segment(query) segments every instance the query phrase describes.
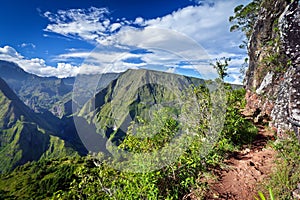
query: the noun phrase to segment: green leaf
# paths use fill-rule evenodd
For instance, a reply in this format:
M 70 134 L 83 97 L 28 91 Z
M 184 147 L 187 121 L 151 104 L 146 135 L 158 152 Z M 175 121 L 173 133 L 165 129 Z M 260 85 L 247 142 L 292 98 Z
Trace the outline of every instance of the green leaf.
M 275 198 L 271 188 L 269 188 L 270 199 L 273 200 L 275 200 Z
M 264 195 L 260 190 L 258 193 L 261 199 L 262 200 L 266 200 L 266 199 Z

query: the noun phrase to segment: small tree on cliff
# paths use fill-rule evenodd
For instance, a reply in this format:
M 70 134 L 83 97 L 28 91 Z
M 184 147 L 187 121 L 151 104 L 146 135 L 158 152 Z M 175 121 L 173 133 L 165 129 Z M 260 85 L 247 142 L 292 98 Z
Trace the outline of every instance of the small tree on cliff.
M 243 48 L 247 46 L 247 42 L 249 40 L 252 33 L 253 28 L 258 16 L 259 11 L 260 11 L 262 0 L 253 0 L 253 1 L 246 5 L 240 5 L 234 8 L 234 16 L 229 17 L 229 21 L 233 24 L 232 25 L 230 29 L 231 32 L 236 31 L 241 31 L 245 33 L 247 40 L 246 42 L 245 40 L 241 46 L 239 47 Z
M 231 60 L 231 58 L 226 58 L 224 57 L 220 59 L 216 59 L 215 63 L 211 63 L 211 64 L 217 71 L 220 79 L 223 80 L 224 80 L 225 77 L 228 76 L 227 70 L 228 70 L 229 63 Z

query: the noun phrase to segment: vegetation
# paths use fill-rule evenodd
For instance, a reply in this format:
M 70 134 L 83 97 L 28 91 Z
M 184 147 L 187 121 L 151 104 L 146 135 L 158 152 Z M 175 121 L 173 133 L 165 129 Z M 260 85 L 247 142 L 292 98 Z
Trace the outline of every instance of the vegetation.
M 49 117 L 47 123 L 31 110 L 21 101 L 17 97 L 4 81 L 0 78 L 0 102 L 1 106 L 0 111 L 0 173 L 9 171 L 15 168 L 16 166 L 24 164 L 28 161 L 38 160 L 43 157 L 47 157 L 50 158 L 55 157 L 75 154 L 75 150 L 68 143 L 57 136 L 49 130 L 54 130 L 51 126 L 55 126 L 55 123 L 49 124 L 52 122 Z
M 224 57 L 220 59 L 216 59 L 215 64 L 212 63 L 211 65 L 216 69 L 219 75 L 219 78 L 222 80 L 224 80 L 225 77 L 228 76 L 227 70 L 228 70 L 229 63 L 231 60 L 230 58 L 226 58 Z
M 266 200 L 267 199 L 263 193 L 262 192 L 258 192 L 259 198 L 255 197 L 256 200 Z M 275 198 L 271 188 L 269 190 L 270 200 L 275 200 Z
M 115 80 L 110 83 L 107 87 L 98 93 L 82 107 L 79 113 L 79 116 L 83 117 L 90 123 L 95 123 L 97 130 L 100 134 L 111 136 L 112 143 L 119 143 L 125 136 L 124 130 L 130 125 L 130 120 L 137 121 L 137 117 L 140 117 L 140 119 L 149 120 L 149 113 L 162 107 L 167 107 L 176 113 L 180 103 L 180 99 L 183 90 L 189 87 L 191 83 L 198 85 L 204 82 L 203 80 L 178 75 L 147 70 L 128 70 L 122 74 Z M 94 102 L 98 102 L 95 105 Z
M 263 68 L 264 72 L 263 74 L 267 74 L 266 73 L 271 71 L 275 73 L 276 74 L 280 74 L 284 73 L 291 64 L 291 61 L 283 51 L 281 48 L 282 44 L 281 43 L 280 37 L 278 29 L 278 22 L 273 26 L 275 26 L 274 31 L 274 35 L 276 35 L 274 39 L 271 39 L 264 44 L 264 46 L 266 54 L 262 60 L 262 65 L 258 67 Z
M 98 157 L 67 157 L 59 159 L 43 159 L 37 162 L 29 163 L 16 169 L 11 173 L 3 174 L 0 179 L 0 198 L 11 199 L 25 199 L 29 198 L 40 199 L 50 198 L 55 199 L 180 199 L 191 192 L 201 198 L 207 189 L 207 183 L 206 178 L 210 172 L 210 168 L 220 165 L 228 153 L 234 150 L 239 146 L 250 141 L 253 136 L 257 131 L 251 123 L 243 119 L 239 110 L 245 103 L 243 97 L 245 93 L 244 89 L 234 90 L 227 86 L 227 97 L 228 105 L 225 123 L 226 125 L 213 149 L 209 151 L 207 156 L 202 157 L 199 150 L 203 149 L 203 140 L 209 124 L 204 121 L 195 124 L 191 130 L 197 134 L 189 146 L 178 159 L 171 163 L 158 169 L 143 173 L 135 173 L 128 171 L 119 171 L 115 169 L 119 162 L 107 160 L 101 153 Z M 153 152 L 165 145 L 179 128 L 175 117 L 169 113 L 174 111 L 167 109 L 158 110 L 156 116 L 151 119 L 163 125 L 164 128 L 158 130 L 155 136 L 147 137 L 148 129 L 153 130 L 151 124 L 147 123 L 146 119 L 139 119 L 143 124 L 138 131 L 146 137 L 134 137 L 129 131 L 119 148 L 134 152 Z M 211 104 L 208 90 L 202 86 L 190 88 L 190 94 L 195 94 L 202 106 L 208 108 L 206 113 L 209 113 Z M 133 162 L 139 163 L 141 157 L 135 157 Z
M 0 199 L 43 199 L 50 198 L 53 194 L 55 192 L 61 189 L 65 188 L 72 182 L 75 177 L 74 172 L 76 168 L 84 164 L 83 158 L 77 157 L 63 157 L 63 156 L 59 159 L 42 159 L 37 162 L 26 163 L 25 165 L 17 167 L 14 171 L 8 174 L 2 174 L 0 177 Z
M 234 16 L 229 17 L 229 20 L 232 24 L 230 31 L 236 31 L 238 30 L 244 32 L 247 39 L 248 40 L 243 42 L 243 43 L 240 47 L 242 48 L 247 47 L 247 42 L 249 40 L 253 30 L 254 25 L 258 17 L 258 13 L 259 13 L 261 7 L 260 6 L 262 2 L 262 0 L 254 0 L 249 3 L 250 4 L 244 5 L 240 5 L 234 8 Z
M 290 134 L 289 138 L 279 140 L 272 145 L 278 151 L 279 155 L 274 171 L 271 175 L 265 186 L 265 194 L 269 189 L 270 199 L 293 199 L 292 193 L 296 188 L 300 181 L 300 149 L 300 145 L 297 139 L 293 135 L 295 134 Z M 270 25 L 270 33 L 265 35 L 260 38 L 261 46 L 257 47 L 261 50 L 261 52 L 257 68 L 254 79 L 259 83 L 261 82 L 268 72 L 273 72 L 276 77 L 281 77 L 292 64 L 291 60 L 287 56 L 282 49 L 282 42 L 280 38 L 280 33 L 278 24 L 280 13 L 272 13 L 270 17 L 271 22 Z M 232 15 L 229 20 L 232 24 L 231 31 L 235 31 L 237 30 L 242 31 L 245 35 L 247 40 L 241 45 L 242 48 L 247 46 L 247 44 L 254 30 L 254 25 L 258 18 L 259 12 L 262 6 L 266 9 L 272 5 L 274 1 L 252 0 L 247 6 L 240 5 L 235 8 L 233 17 Z M 267 199 L 262 192 L 259 192 L 259 197 L 255 199 Z M 285 2 L 289 3 L 293 1 L 288 0 Z M 275 97 L 268 96 L 269 100 L 270 99 Z
M 62 101 L 65 96 L 72 91 L 72 85 L 65 84 L 64 80 L 53 77 L 45 78 L 47 77 L 40 77 L 26 72 L 16 64 L 5 61 L 0 60 L 0 72 L 1 76 L 7 83 L 14 91 L 23 102 L 27 102 L 25 104 L 35 111 L 44 112 L 48 111 L 57 101 Z
M 96 156 L 78 157 L 64 140 L 56 136 L 51 135 L 48 130 L 40 126 L 39 118 L 35 115 L 30 115 L 24 105 L 9 98 L 4 94 L 0 93 L 0 156 L 1 160 L 0 167 L 3 173 L 0 177 L 0 199 L 183 199 L 190 193 L 201 199 L 207 190 L 212 168 L 221 167 L 224 159 L 232 152 L 239 149 L 242 145 L 251 143 L 257 133 L 256 127 L 241 115 L 241 110 L 245 105 L 245 89 L 233 89 L 229 84 L 225 84 L 223 93 L 227 103 L 223 130 L 217 133 L 218 137 L 212 142 L 209 134 L 216 124 L 211 124 L 209 120 L 217 118 L 213 110 L 214 99 L 216 94 L 201 83 L 186 77 L 168 75 L 168 80 L 162 75 L 156 75 L 152 72 L 141 70 L 139 74 L 129 71 L 119 76 L 111 75 L 95 97 L 83 106 L 83 102 L 77 102 L 81 109 L 77 115 L 85 118 L 89 123 L 95 123 L 98 130 L 114 127 L 109 133 L 108 149 L 114 155 L 114 159 L 100 153 Z M 287 139 L 272 144 L 279 153 L 279 160 L 275 171 L 266 184 L 271 199 L 291 199 L 293 190 L 300 181 L 300 144 L 292 135 Z M 43 109 L 49 109 L 58 101 L 70 103 L 69 85 L 65 85 L 61 80 L 54 80 L 47 88 L 47 82 L 37 80 L 32 86 L 25 86 L 18 89 L 19 95 L 29 100 L 32 107 L 38 106 Z M 262 0 L 254 0 L 245 6 L 241 5 L 235 8 L 234 13 L 230 20 L 233 24 L 231 31 L 240 30 L 244 32 L 248 41 L 252 33 Z M 279 50 L 280 40 L 276 37 L 263 44 L 267 49 L 267 55 L 263 60 L 264 66 L 271 67 L 273 71 L 280 74 L 288 63 Z M 222 83 L 227 74 L 230 58 L 217 59 L 213 65 L 219 75 L 218 83 Z M 128 127 L 128 131 L 119 135 L 120 128 L 125 122 L 128 115 L 132 120 Z M 189 83 L 189 87 L 182 96 L 182 87 L 179 83 Z M 181 130 L 189 133 L 187 137 L 177 137 Z M 263 193 L 259 191 L 258 195 L 260 199 L 266 199 Z M 178 153 L 177 159 L 170 159 L 170 155 Z M 78 91 L 83 92 L 87 86 L 83 84 Z M 184 102 L 179 110 L 174 104 Z M 166 101 L 171 102 L 160 107 L 153 104 L 162 104 Z M 172 144 L 173 140 L 181 142 L 178 146 Z M 126 90 L 122 89 L 120 85 L 125 85 Z M 172 101 L 179 97 L 179 102 Z M 211 148 L 206 145 L 213 143 Z M 138 80 L 135 86 L 133 80 Z M 8 170 L 17 167 L 12 172 Z M 151 109 L 152 115 L 147 114 Z
M 276 163 L 275 171 L 271 174 L 270 178 L 265 185 L 267 189 L 268 188 L 272 188 L 273 193 L 276 199 L 293 199 L 292 192 L 297 189 L 297 184 L 300 183 L 300 145 L 294 133 L 288 133 L 289 137 L 283 140 L 273 143 L 273 147 L 277 150 L 278 154 L 277 165 Z

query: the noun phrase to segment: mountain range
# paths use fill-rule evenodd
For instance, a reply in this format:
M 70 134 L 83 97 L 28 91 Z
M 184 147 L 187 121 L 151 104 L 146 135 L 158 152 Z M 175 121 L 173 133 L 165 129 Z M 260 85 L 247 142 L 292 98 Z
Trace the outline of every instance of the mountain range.
M 56 126 L 60 126 L 57 121 L 50 120 L 46 120 L 40 115 L 36 113 L 24 104 L 2 79 L 0 79 L 0 157 L 0 172 L 7 171 L 19 165 L 25 164 L 26 162 L 39 159 L 43 157 L 54 157 L 64 155 L 70 155 L 78 153 L 67 140 L 57 133 Z
M 0 157 L 0 172 L 6 172 L 29 161 L 75 154 L 86 155 L 90 152 L 107 152 L 106 145 L 107 141 L 111 140 L 117 144 L 123 139 L 131 123 L 140 117 L 151 121 L 151 114 L 162 107 L 173 108 L 173 112 L 178 114 L 182 92 L 192 85 L 204 84 L 204 80 L 173 74 L 148 70 L 129 70 L 119 74 L 113 73 L 98 75 L 81 75 L 75 78 L 60 79 L 55 77 L 40 77 L 26 72 L 13 62 L 0 61 Z

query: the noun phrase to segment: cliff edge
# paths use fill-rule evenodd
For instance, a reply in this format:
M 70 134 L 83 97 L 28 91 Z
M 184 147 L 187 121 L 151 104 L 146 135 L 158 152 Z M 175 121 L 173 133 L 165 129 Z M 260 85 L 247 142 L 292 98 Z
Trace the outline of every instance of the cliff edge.
M 299 1 L 278 0 L 274 1 L 268 1 L 266 0 L 261 2 L 261 7 L 250 38 L 248 46 L 249 60 L 249 67 L 245 77 L 244 84 L 247 90 L 246 98 L 247 100 L 247 110 L 253 113 L 258 121 L 267 118 L 272 120 L 271 126 L 275 128 L 280 138 L 285 130 L 294 130 L 299 135 L 298 127 L 300 127 L 300 36 L 300 12 Z

